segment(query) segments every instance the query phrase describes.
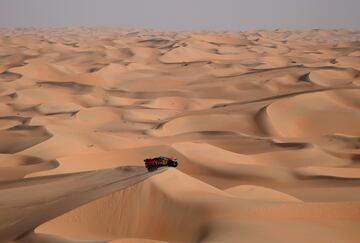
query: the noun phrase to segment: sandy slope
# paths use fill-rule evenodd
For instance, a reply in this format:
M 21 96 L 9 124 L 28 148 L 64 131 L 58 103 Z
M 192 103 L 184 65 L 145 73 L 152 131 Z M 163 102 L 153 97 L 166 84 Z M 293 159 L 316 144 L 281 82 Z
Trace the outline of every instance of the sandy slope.
M 237 33 L 181 32 L 177 33 L 136 30 L 74 28 L 58 29 L 0 29 L 0 242 L 37 243 L 214 242 L 360 242 L 360 172 L 358 163 L 360 158 L 360 32 L 346 30 L 256 31 Z M 143 166 L 143 158 L 160 155 L 179 157 L 179 168 L 148 173 Z

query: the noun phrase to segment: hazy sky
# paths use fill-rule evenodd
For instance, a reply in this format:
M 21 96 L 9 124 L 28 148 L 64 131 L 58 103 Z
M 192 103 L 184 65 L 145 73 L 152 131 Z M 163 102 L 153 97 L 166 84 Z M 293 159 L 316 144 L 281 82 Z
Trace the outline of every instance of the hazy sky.
M 6 27 L 21 26 L 108 26 L 153 28 L 163 30 L 237 30 L 275 28 L 343 28 L 360 29 L 360 0 L 183 0 L 179 1 L 173 0 L 0 0 L 0 26 Z

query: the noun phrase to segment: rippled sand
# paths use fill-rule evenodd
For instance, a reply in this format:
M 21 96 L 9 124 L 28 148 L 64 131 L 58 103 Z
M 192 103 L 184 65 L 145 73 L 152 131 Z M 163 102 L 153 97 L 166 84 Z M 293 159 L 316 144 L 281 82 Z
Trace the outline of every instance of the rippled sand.
M 344 30 L 274 31 L 252 31 L 239 33 L 181 32 L 176 33 L 141 30 L 68 28 L 64 29 L 0 29 L 0 242 L 36 243 L 165 242 L 250 242 L 299 243 L 360 242 L 360 32 Z M 170 168 L 148 173 L 143 166 L 143 158 L 160 155 L 178 157 L 180 164 L 177 169 Z

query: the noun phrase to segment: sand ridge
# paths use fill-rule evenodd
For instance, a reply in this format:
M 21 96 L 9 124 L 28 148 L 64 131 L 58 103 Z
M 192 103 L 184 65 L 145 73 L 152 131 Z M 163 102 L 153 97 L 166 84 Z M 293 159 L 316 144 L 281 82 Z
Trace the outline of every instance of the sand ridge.
M 106 28 L 5 28 L 0 30 L 0 242 L 39 243 L 206 242 L 359 242 L 360 210 L 360 173 L 358 163 L 360 159 L 360 32 L 347 30 L 259 30 L 240 32 L 162 32 L 154 30 Z M 179 168 L 148 173 L 143 165 L 143 158 L 159 156 L 177 156 L 180 162 Z

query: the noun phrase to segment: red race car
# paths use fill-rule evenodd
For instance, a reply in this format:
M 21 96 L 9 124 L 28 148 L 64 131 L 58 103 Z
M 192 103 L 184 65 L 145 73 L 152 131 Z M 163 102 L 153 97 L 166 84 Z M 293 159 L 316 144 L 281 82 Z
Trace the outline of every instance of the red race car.
M 169 158 L 160 156 L 161 157 L 149 158 L 148 158 L 144 160 L 145 164 L 146 167 L 149 172 L 152 171 L 156 170 L 160 167 L 166 167 L 164 166 L 171 167 L 177 167 L 178 164 L 177 159 L 178 158 L 173 157 Z

